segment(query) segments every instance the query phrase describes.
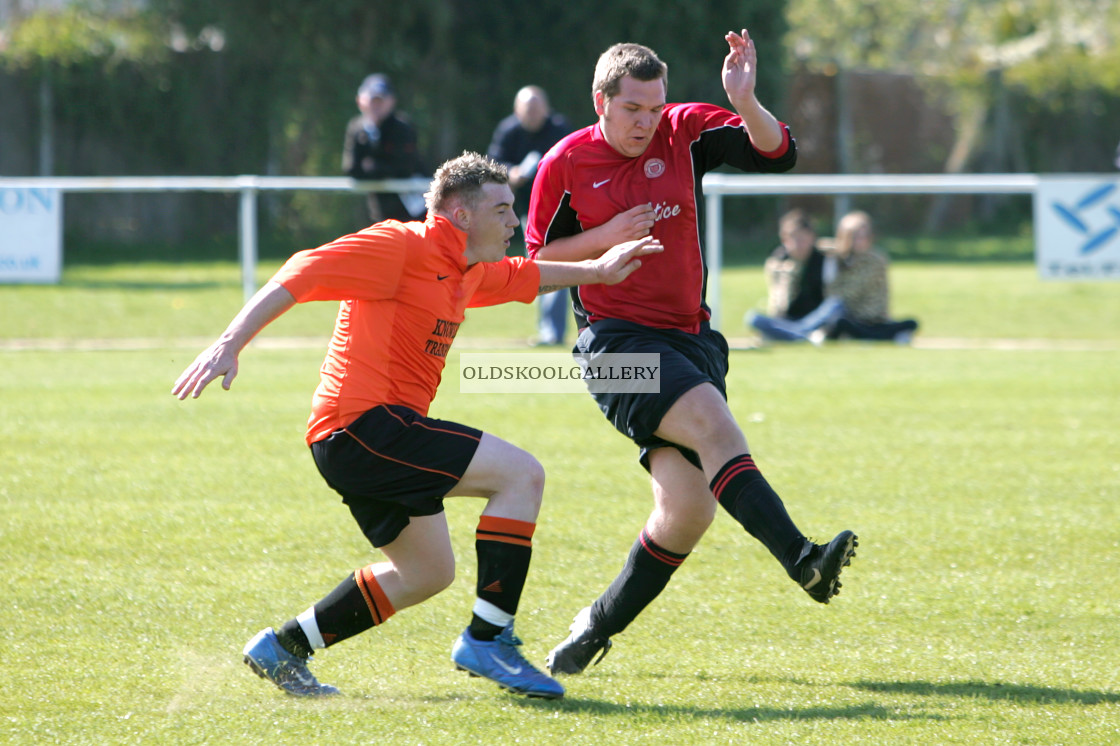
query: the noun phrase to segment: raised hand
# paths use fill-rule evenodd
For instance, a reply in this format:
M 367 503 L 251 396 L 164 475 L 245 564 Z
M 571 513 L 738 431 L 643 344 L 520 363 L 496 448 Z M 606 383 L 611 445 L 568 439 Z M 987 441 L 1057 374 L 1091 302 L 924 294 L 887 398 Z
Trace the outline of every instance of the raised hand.
M 757 54 L 754 43 L 750 38 L 746 29 L 742 29 L 741 33 L 729 32 L 724 36 L 729 45 L 729 52 L 724 61 L 722 76 L 724 88 L 731 102 L 735 104 L 742 99 L 754 96 L 757 79 Z

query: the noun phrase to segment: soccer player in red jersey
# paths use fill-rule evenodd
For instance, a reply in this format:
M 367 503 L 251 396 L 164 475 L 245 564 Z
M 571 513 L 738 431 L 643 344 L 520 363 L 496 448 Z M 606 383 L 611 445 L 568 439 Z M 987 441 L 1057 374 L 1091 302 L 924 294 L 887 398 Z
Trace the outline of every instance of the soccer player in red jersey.
M 652 476 L 654 508 L 616 580 L 572 623 L 570 636 L 549 654 L 551 673 L 578 673 L 609 649 L 612 636 L 622 631 L 661 591 L 713 521 L 718 503 L 763 544 L 814 600 L 825 604 L 838 591 L 840 570 L 849 563 L 857 542 L 852 531 L 843 531 L 826 545 L 816 545 L 801 533 L 751 457 L 747 442 L 727 405 L 725 385 L 729 351 L 724 337 L 710 327 L 704 296 L 707 277 L 699 235 L 702 174 L 724 164 L 752 172 L 785 172 L 795 165 L 796 149 L 788 128 L 760 104 L 755 94 L 757 53 L 746 30 L 726 34 L 729 51 L 723 62 L 722 81 L 733 111 L 703 103 L 667 104 L 667 68 L 651 49 L 637 44 L 616 44 L 601 55 L 596 66 L 592 94 L 599 121 L 562 139 L 542 160 L 533 191 L 526 237 L 530 257 L 573 262 L 598 256 L 616 242 L 652 235 L 666 248 L 635 275 L 614 286 L 584 286 L 571 292 L 580 332 L 576 347 L 579 353 L 660 353 L 660 393 L 593 393 L 605 416 L 640 447 L 640 461 Z
M 171 391 L 181 399 L 196 397 L 217 377 L 228 390 L 238 371 L 238 354 L 259 331 L 298 302 L 340 300 L 340 308 L 312 406 L 306 439 L 324 481 L 340 494 L 367 538 L 387 559 L 355 571 L 324 598 L 277 629 L 263 629 L 244 647 L 244 661 L 257 673 L 291 694 L 305 696 L 335 695 L 339 689 L 319 682 L 306 667 L 313 650 L 329 647 L 381 623 L 400 610 L 426 600 L 451 585 L 455 562 L 442 502 L 445 497 L 480 496 L 487 500 L 476 530 L 477 594 L 470 624 L 454 643 L 451 656 L 457 667 L 492 680 L 513 692 L 544 698 L 563 697 L 563 686 L 531 666 L 520 653 L 512 624 L 530 564 L 532 539 L 543 493 L 544 471 L 534 456 L 490 434 L 460 424 L 427 417 L 452 342 L 469 307 L 533 301 L 539 293 L 583 283 L 618 283 L 641 265 L 641 258 L 661 250 L 655 238 L 626 242 L 601 257 L 574 265 L 505 257 L 518 221 L 505 167 L 477 154 L 465 153 L 439 167 L 426 196 L 429 210 L 425 222 L 387 221 L 292 256 L 231 322 L 226 331 L 183 372 Z

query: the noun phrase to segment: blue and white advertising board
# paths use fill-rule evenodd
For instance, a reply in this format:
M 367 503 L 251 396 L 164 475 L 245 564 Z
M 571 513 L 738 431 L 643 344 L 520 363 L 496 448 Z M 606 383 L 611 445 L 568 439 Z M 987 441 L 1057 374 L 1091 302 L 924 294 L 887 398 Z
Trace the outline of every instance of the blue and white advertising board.
M 1120 280 L 1120 178 L 1060 176 L 1040 178 L 1034 202 L 1036 262 L 1040 276 L 1044 279 L 1063 280 Z
M 0 188 L 0 284 L 17 283 L 56 283 L 60 281 L 62 261 L 62 192 L 56 189 L 38 188 Z

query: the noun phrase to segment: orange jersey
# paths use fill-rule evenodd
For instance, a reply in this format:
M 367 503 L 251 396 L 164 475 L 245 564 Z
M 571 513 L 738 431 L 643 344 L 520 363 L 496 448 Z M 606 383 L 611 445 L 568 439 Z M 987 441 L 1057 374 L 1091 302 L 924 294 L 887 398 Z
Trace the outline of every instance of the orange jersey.
M 380 404 L 404 405 L 425 416 L 440 382 L 448 350 L 464 318 L 465 309 L 516 301 L 531 303 L 539 293 L 540 275 L 535 263 L 523 258 L 507 258 L 495 263 L 477 263 L 469 267 L 464 256 L 467 235 L 442 216 L 431 216 L 424 222 L 385 221 L 322 246 L 294 254 L 271 279 L 288 290 L 298 301 L 341 300 L 335 327 L 313 399 L 306 437 L 308 445 L 353 422 L 362 413 Z

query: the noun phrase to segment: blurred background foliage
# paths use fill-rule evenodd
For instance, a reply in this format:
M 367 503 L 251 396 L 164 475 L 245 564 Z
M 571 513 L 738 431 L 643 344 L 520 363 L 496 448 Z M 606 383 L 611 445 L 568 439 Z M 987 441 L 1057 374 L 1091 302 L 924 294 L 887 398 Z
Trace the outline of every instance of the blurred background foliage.
M 1120 135 L 1120 4 L 1107 0 L 937 0 L 917 5 L 897 0 L 712 0 L 702 3 L 570 0 L 538 0 L 531 4 L 473 0 L 332 0 L 0 0 L 0 175 L 339 175 L 342 136 L 360 79 L 373 70 L 390 74 L 398 90 L 398 107 L 417 123 L 422 153 L 431 167 L 465 149 L 484 150 L 519 86 L 541 84 L 576 127 L 594 122 L 589 89 L 597 55 L 615 41 L 637 41 L 653 47 L 670 66 L 670 99 L 727 103 L 718 77 L 728 28 L 748 28 L 760 51 L 760 100 L 793 126 L 804 153 L 800 172 L 1107 171 Z M 67 251 L 96 255 L 112 244 L 163 244 L 162 255 L 197 254 L 208 245 L 228 244 L 235 231 L 236 209 L 230 196 L 179 193 L 170 195 L 72 195 L 67 198 Z M 346 232 L 363 219 L 360 195 L 273 194 L 264 200 L 263 251 L 283 254 Z M 880 228 L 939 232 L 997 228 L 1019 232 L 1030 211 L 1019 202 L 991 199 L 964 207 L 919 200 L 881 217 Z M 789 200 L 759 199 L 727 216 L 744 241 L 773 242 L 773 219 Z

